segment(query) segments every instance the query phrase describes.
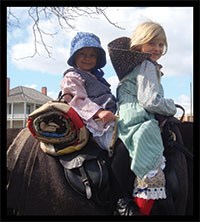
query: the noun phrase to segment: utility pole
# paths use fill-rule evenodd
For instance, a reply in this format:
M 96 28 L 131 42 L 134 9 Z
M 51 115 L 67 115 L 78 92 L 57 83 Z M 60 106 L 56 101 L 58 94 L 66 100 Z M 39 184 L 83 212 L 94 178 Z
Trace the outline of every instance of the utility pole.
M 193 115 L 192 108 L 192 84 L 190 81 L 190 120 L 192 120 L 192 113 Z

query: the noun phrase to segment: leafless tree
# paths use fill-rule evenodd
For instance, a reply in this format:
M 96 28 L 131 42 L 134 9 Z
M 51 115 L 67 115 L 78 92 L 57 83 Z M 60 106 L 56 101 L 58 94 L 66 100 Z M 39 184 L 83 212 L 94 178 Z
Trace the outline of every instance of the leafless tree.
M 91 18 L 97 19 L 101 14 L 109 23 L 117 28 L 124 29 L 116 23 L 112 22 L 106 14 L 106 7 L 28 7 L 27 10 L 27 16 L 32 19 L 33 23 L 32 28 L 34 39 L 34 47 L 35 51 L 34 51 L 33 55 L 27 57 L 34 57 L 38 52 L 38 44 L 42 44 L 49 57 L 51 57 L 51 46 L 47 45 L 45 41 L 45 36 L 53 37 L 58 32 L 52 33 L 45 31 L 44 27 L 41 27 L 40 22 L 44 18 L 50 21 L 53 19 L 56 19 L 58 25 L 61 30 L 69 31 L 71 29 L 75 29 L 75 25 L 76 19 L 82 16 L 87 16 Z M 7 14 L 7 22 L 8 30 L 10 31 L 17 27 L 20 27 L 20 19 L 12 10 L 9 6 Z

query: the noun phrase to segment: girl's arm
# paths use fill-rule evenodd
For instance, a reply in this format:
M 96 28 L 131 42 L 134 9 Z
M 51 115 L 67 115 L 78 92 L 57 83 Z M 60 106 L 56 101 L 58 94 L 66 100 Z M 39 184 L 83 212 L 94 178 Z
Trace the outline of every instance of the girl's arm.
M 176 107 L 173 100 L 164 98 L 164 94 L 162 86 L 160 83 L 160 76 L 158 76 L 158 73 L 154 64 L 149 61 L 146 61 L 141 64 L 141 67 L 140 72 L 137 77 L 138 91 L 138 100 L 140 104 L 141 105 L 148 111 L 152 113 L 155 113 L 163 115 L 168 116 L 174 115 L 176 112 Z
M 91 118 L 96 114 L 98 110 L 102 109 L 102 107 L 91 101 L 88 97 L 87 93 L 85 89 L 85 80 L 81 78 L 82 77 L 78 74 L 74 72 L 68 72 L 62 80 L 61 83 L 62 94 L 67 94 L 64 98 L 76 111 L 80 116 L 82 118 L 87 121 Z

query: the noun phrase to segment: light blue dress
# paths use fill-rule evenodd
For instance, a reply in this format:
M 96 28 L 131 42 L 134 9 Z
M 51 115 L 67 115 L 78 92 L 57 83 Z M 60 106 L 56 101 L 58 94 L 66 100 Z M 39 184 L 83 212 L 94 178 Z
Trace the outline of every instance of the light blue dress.
M 121 80 L 118 86 L 117 91 L 118 106 L 119 110 L 118 133 L 119 138 L 124 142 L 129 152 L 131 159 L 131 169 L 139 178 L 143 178 L 150 170 L 156 169 L 161 162 L 164 148 L 161 135 L 160 129 L 158 125 L 158 121 L 155 118 L 154 114 L 158 113 L 166 116 L 170 116 L 176 114 L 176 108 L 173 100 L 164 98 L 164 94 L 162 86 L 160 83 L 161 72 L 158 70 L 158 66 L 149 60 L 145 60 L 134 68 L 128 75 Z

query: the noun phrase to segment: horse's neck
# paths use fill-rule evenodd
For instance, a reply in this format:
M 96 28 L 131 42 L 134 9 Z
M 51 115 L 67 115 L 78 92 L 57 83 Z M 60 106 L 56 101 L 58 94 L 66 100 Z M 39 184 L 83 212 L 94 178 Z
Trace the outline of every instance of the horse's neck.
M 15 166 L 19 156 L 27 140 L 31 135 L 29 130 L 26 128 L 20 131 L 20 132 L 15 138 L 12 143 L 9 147 L 7 151 L 7 163 L 9 163 L 8 166 L 7 165 L 9 171 L 11 171 L 13 170 Z

